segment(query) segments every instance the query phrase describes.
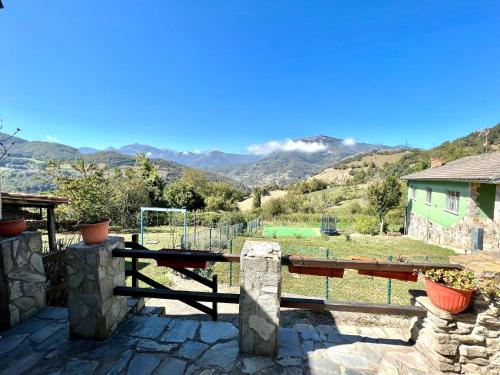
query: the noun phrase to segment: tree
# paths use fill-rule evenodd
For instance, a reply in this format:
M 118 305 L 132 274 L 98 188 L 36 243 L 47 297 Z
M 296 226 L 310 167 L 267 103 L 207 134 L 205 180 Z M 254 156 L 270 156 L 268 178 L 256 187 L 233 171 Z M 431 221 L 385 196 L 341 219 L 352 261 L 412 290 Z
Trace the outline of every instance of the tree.
M 15 144 L 14 139 L 15 135 L 21 130 L 18 128 L 11 134 L 7 134 L 1 133 L 2 128 L 3 130 L 3 122 L 1 118 L 0 118 L 0 161 L 8 157 L 9 156 L 9 152 Z M 1 178 L 0 180 L 0 220 L 4 219 L 3 218 L 2 211 L 1 186 Z M 0 8 L 2 7 L 0 0 Z
M 188 210 L 194 210 L 201 209 L 205 207 L 205 203 L 203 198 L 196 190 L 193 186 L 187 184 L 181 180 L 179 180 L 167 186 L 164 192 L 164 198 L 167 205 L 171 207 L 180 208 L 185 208 Z
M 380 234 L 383 234 L 384 222 L 384 218 L 388 211 L 398 206 L 402 196 L 401 186 L 396 176 L 388 176 L 385 181 L 372 184 L 368 189 L 368 196 L 370 207 L 370 209 L 374 211 L 380 221 Z
M 253 190 L 253 207 L 254 209 L 262 207 L 261 206 L 261 202 L 262 192 L 260 188 L 259 187 L 255 187 Z

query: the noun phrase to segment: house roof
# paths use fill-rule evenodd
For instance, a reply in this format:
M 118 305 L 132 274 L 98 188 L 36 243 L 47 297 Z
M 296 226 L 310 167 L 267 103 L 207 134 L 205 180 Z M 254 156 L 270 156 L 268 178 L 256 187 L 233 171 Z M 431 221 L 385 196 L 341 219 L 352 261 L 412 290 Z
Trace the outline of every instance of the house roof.
M 490 153 L 466 157 L 447 163 L 439 167 L 429 168 L 422 171 L 407 175 L 401 178 L 405 180 L 438 180 L 461 181 L 482 182 L 496 184 L 500 184 L 500 152 Z
M 32 206 L 56 206 L 62 204 L 68 204 L 69 202 L 68 198 L 54 196 L 19 193 L 1 192 L 2 204 L 10 205 L 25 206 L 25 207 Z

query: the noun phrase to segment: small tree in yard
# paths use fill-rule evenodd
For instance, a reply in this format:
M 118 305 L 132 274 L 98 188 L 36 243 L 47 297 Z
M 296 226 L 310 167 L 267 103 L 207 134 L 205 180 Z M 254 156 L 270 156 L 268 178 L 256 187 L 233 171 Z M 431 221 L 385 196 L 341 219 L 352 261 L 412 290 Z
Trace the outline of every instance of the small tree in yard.
M 15 144 L 13 140 L 15 136 L 21 130 L 18 128 L 11 134 L 6 134 L 1 132 L 3 128 L 3 122 L 0 117 L 0 161 L 7 158 L 10 154 L 9 153 L 12 148 Z M 0 220 L 3 220 L 2 210 L 1 187 L 1 175 L 0 177 Z M 1 0 L 0 3 L 1 6 Z
M 396 176 L 388 176 L 384 182 L 372 184 L 368 189 L 368 196 L 370 207 L 376 214 L 380 221 L 380 234 L 383 234 L 384 222 L 384 218 L 388 211 L 397 207 L 402 196 L 401 186 Z
M 253 208 L 259 208 L 261 207 L 261 203 L 262 191 L 260 188 L 257 187 L 253 189 Z

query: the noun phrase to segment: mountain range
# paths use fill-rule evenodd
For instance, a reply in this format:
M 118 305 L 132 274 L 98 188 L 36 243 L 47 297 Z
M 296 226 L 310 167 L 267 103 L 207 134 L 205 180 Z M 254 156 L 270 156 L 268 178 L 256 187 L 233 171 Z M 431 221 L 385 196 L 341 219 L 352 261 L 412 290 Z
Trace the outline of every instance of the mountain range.
M 104 151 L 110 151 L 122 154 L 134 156 L 140 153 L 145 153 L 149 158 L 161 159 L 171 161 L 188 166 L 198 168 L 211 169 L 224 167 L 240 163 L 252 163 L 262 158 L 262 156 L 250 154 L 241 154 L 227 153 L 220 151 L 201 151 L 197 152 L 189 151 L 176 151 L 168 149 L 162 149 L 151 146 L 135 143 L 117 148 L 111 147 L 106 148 Z M 100 151 L 90 147 L 82 147 L 78 150 L 83 154 L 91 154 Z

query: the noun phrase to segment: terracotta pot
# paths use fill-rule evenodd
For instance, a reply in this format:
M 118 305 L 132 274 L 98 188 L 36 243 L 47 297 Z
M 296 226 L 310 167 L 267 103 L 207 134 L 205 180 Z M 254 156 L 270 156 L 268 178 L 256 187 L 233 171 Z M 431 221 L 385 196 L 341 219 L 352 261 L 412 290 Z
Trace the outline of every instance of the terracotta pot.
M 158 266 L 174 268 L 197 268 L 206 269 L 207 267 L 207 262 L 205 261 L 191 261 L 171 260 L 157 260 L 157 264 Z
M 314 267 L 310 267 L 300 266 L 288 265 L 288 269 L 290 273 L 294 273 L 310 275 L 343 278 L 344 273 L 344 269 L 340 268 L 334 268 Z
M 427 294 L 431 301 L 435 306 L 452 314 L 457 314 L 465 310 L 469 305 L 474 290 L 463 290 L 455 289 L 439 283 L 434 282 L 428 279 L 425 279 L 425 289 Z
M 0 236 L 16 236 L 20 234 L 26 230 L 26 222 L 24 218 L 20 218 L 22 219 L 6 220 L 0 220 Z
M 416 282 L 418 279 L 418 274 L 413 272 L 402 272 L 386 271 L 364 270 L 358 270 L 358 274 L 363 275 L 386 278 L 395 279 L 403 281 L 407 281 Z M 352 257 L 353 260 L 368 261 L 375 262 L 378 260 L 365 257 Z
M 109 227 L 111 220 L 106 218 L 102 218 L 99 222 L 91 224 L 80 224 L 80 230 L 84 243 L 88 245 L 101 243 L 105 241 L 108 237 Z

